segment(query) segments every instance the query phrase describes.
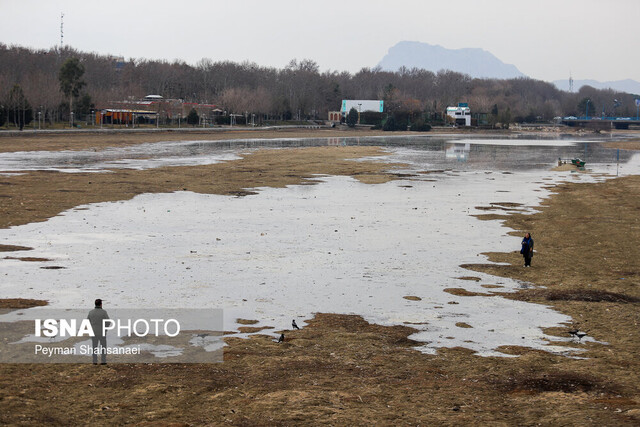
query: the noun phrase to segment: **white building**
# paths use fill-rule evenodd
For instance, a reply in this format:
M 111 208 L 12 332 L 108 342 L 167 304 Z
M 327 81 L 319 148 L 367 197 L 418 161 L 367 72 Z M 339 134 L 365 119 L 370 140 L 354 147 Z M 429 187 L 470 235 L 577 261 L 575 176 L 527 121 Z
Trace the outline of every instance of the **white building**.
M 456 107 L 447 107 L 446 114 L 453 119 L 456 125 L 467 126 L 471 126 L 471 116 L 470 109 L 467 104 L 460 104 Z
M 348 114 L 351 108 L 355 108 L 358 113 L 370 111 L 375 112 L 383 112 L 383 100 L 343 100 L 340 112 L 344 115 Z

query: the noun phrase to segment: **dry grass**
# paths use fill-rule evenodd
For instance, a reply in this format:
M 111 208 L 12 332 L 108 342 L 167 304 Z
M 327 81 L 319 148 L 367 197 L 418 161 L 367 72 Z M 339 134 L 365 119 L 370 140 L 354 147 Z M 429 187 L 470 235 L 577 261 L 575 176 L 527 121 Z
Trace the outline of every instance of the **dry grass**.
M 205 141 L 251 139 L 300 138 L 333 138 L 379 136 L 388 135 L 388 132 L 359 129 L 314 129 L 249 130 L 248 129 L 231 129 L 202 130 L 185 132 L 173 131 L 155 131 L 130 133 L 122 132 L 98 132 L 90 133 L 70 132 L 55 134 L 32 134 L 28 133 L 18 136 L 13 136 L 0 132 L 0 152 L 31 151 L 38 151 L 45 150 L 49 151 L 72 150 L 100 150 L 107 147 L 122 147 L 145 143 L 169 141 Z M 409 134 L 409 132 L 399 133 L 393 135 L 404 134 Z
M 572 301 L 595 302 L 630 303 L 636 303 L 640 302 L 639 298 L 629 295 L 601 290 L 583 289 L 578 288 L 576 289 L 547 289 L 531 290 L 525 293 L 517 294 L 517 298 L 521 300 L 533 301 L 542 299 L 548 301 Z
M 638 421 L 630 411 L 637 407 L 628 386 L 589 372 L 587 364 L 540 352 L 521 351 L 520 359 L 478 358 L 466 349 L 444 349 L 436 356 L 424 355 L 412 349 L 417 343 L 407 337 L 415 330 L 404 326 L 386 327 L 369 324 L 358 316 L 319 314 L 301 331 L 284 331 L 288 339 L 280 345 L 268 336 L 254 336 L 250 339 L 225 338 L 228 344 L 222 364 L 194 365 L 0 365 L 0 422 L 11 424 L 83 424 L 106 425 L 133 423 L 179 423 L 203 425 L 314 425 L 323 424 L 346 425 L 396 424 L 425 425 L 443 424 L 498 425 L 562 424 L 633 425 Z M 14 381 L 28 372 L 28 380 Z
M 583 392 L 588 393 L 601 393 L 611 396 L 615 396 L 620 391 L 619 387 L 609 381 L 594 376 L 589 374 L 577 374 L 574 372 L 550 372 L 546 373 L 534 372 L 518 372 L 506 377 L 502 376 L 495 379 L 495 385 L 508 392 L 513 392 L 528 391 L 536 393 L 554 392 L 571 393 Z
M 7 256 L 2 259 L 17 260 L 25 262 L 47 262 L 52 261 L 51 259 L 38 257 L 17 257 Z
M 605 143 L 603 145 L 610 148 L 629 150 L 640 151 L 640 139 L 635 138 L 629 140 L 621 141 L 617 141 Z
M 473 276 L 463 276 L 456 278 L 460 280 L 465 280 L 478 282 L 481 281 L 481 278 Z
M 163 193 L 186 190 L 200 193 L 242 196 L 253 193 L 251 189 L 259 187 L 281 187 L 304 183 L 320 174 L 335 175 L 348 175 L 366 183 L 380 183 L 399 178 L 388 171 L 393 165 L 374 162 L 354 162 L 349 159 L 383 155 L 383 151 L 376 147 L 351 147 L 320 147 L 257 151 L 246 155 L 242 159 L 204 166 L 184 167 L 169 167 L 145 170 L 115 170 L 110 173 L 79 173 L 75 174 L 38 171 L 4 178 L 12 185 L 3 186 L 0 190 L 3 202 L 0 206 L 0 228 L 45 220 L 64 211 L 84 204 L 110 201 L 127 200 L 142 193 Z
M 259 323 L 259 321 L 258 320 L 246 319 L 238 318 L 237 320 L 236 318 L 236 323 L 243 325 L 253 325 Z
M 22 246 L 10 245 L 6 245 L 2 244 L 1 246 L 0 244 L 0 252 L 8 252 L 21 251 L 25 251 L 32 250 L 33 248 Z
M 467 290 L 463 288 L 447 288 L 443 290 L 443 291 L 453 295 L 460 296 L 492 296 L 492 294 L 473 292 Z
M 0 309 L 22 309 L 34 307 L 39 306 L 44 306 L 48 304 L 48 302 L 43 300 L 39 300 L 18 298 L 7 298 L 3 299 L 0 299 Z
M 277 345 L 270 336 L 258 335 L 246 340 L 227 335 L 224 363 L 205 365 L 0 365 L 0 424 L 110 425 L 117 424 L 182 425 L 373 425 L 638 425 L 640 421 L 640 319 L 637 244 L 640 239 L 640 177 L 630 177 L 602 183 L 560 186 L 538 214 L 501 216 L 518 233 L 532 231 L 538 252 L 530 269 L 522 269 L 519 253 L 492 253 L 490 259 L 510 263 L 504 267 L 493 264 L 467 266 L 472 269 L 542 285 L 509 296 L 544 303 L 573 317 L 573 324 L 545 332 L 567 337 L 566 330 L 578 326 L 589 331 L 589 335 L 608 344 L 567 342 L 563 345 L 585 349 L 584 359 L 574 359 L 520 347 L 504 347 L 499 350 L 518 358 L 477 357 L 464 348 L 442 349 L 434 356 L 415 351 L 416 342 L 409 338 L 416 330 L 408 326 L 386 327 L 367 323 L 361 317 L 318 313 L 302 330 L 285 331 L 286 341 Z M 54 181 L 48 190 L 90 187 L 100 200 L 127 198 L 140 192 L 187 188 L 231 194 L 260 185 L 285 185 L 299 182 L 311 173 L 351 174 L 373 180 L 394 178 L 384 172 L 384 166 L 342 161 L 349 156 L 370 155 L 368 151 L 339 149 L 293 150 L 278 158 L 259 152 L 239 162 L 228 162 L 221 169 L 177 168 L 154 176 L 143 173 L 123 173 L 113 182 L 82 178 L 77 183 L 62 180 L 55 174 L 31 176 L 15 183 L 30 199 L 33 213 L 13 204 L 0 215 L 1 226 L 48 218 L 64 207 L 92 200 L 88 193 L 59 192 L 55 197 L 83 196 L 57 204 L 38 195 L 38 178 Z M 479 295 L 460 288 L 448 290 L 457 295 Z

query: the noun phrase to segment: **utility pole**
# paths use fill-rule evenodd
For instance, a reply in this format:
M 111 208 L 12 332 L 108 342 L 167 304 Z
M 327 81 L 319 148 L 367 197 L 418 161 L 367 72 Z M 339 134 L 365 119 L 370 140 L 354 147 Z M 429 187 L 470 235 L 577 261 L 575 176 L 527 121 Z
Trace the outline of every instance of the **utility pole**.
M 64 13 L 61 13 L 60 22 L 60 49 L 62 52 L 63 46 L 63 23 Z
M 589 120 L 589 113 L 588 115 L 589 108 L 589 104 L 591 100 L 589 99 L 587 99 L 586 104 L 586 120 Z
M 569 92 L 572 93 L 573 93 L 573 88 L 574 82 L 570 71 L 569 86 Z

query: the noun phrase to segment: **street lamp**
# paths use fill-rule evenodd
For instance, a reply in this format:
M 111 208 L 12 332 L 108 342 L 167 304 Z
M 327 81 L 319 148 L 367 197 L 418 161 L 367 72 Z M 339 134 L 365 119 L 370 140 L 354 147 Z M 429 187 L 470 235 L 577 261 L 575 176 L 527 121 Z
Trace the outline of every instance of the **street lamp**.
M 586 120 L 589 120 L 589 116 L 588 114 L 590 99 L 587 99 L 586 104 Z

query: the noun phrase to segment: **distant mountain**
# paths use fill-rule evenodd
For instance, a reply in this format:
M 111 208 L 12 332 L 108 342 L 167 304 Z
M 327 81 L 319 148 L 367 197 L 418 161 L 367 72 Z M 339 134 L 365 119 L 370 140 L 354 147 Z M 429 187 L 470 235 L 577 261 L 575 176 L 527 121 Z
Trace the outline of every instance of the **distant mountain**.
M 378 65 L 385 71 L 396 71 L 403 66 L 410 68 L 416 67 L 436 72 L 443 69 L 464 73 L 476 78 L 491 78 L 506 79 L 526 76 L 513 65 L 505 64 L 489 52 L 479 48 L 447 49 L 437 45 L 431 45 L 426 43 L 405 41 L 401 41 L 391 48 Z
M 612 89 L 615 91 L 624 92 L 634 94 L 640 94 L 640 82 L 630 79 L 628 79 L 615 81 L 601 82 L 594 80 L 574 80 L 574 91 L 578 91 L 582 86 L 587 85 L 599 89 Z M 557 80 L 553 82 L 558 89 L 566 91 L 569 91 L 569 79 L 564 80 Z

